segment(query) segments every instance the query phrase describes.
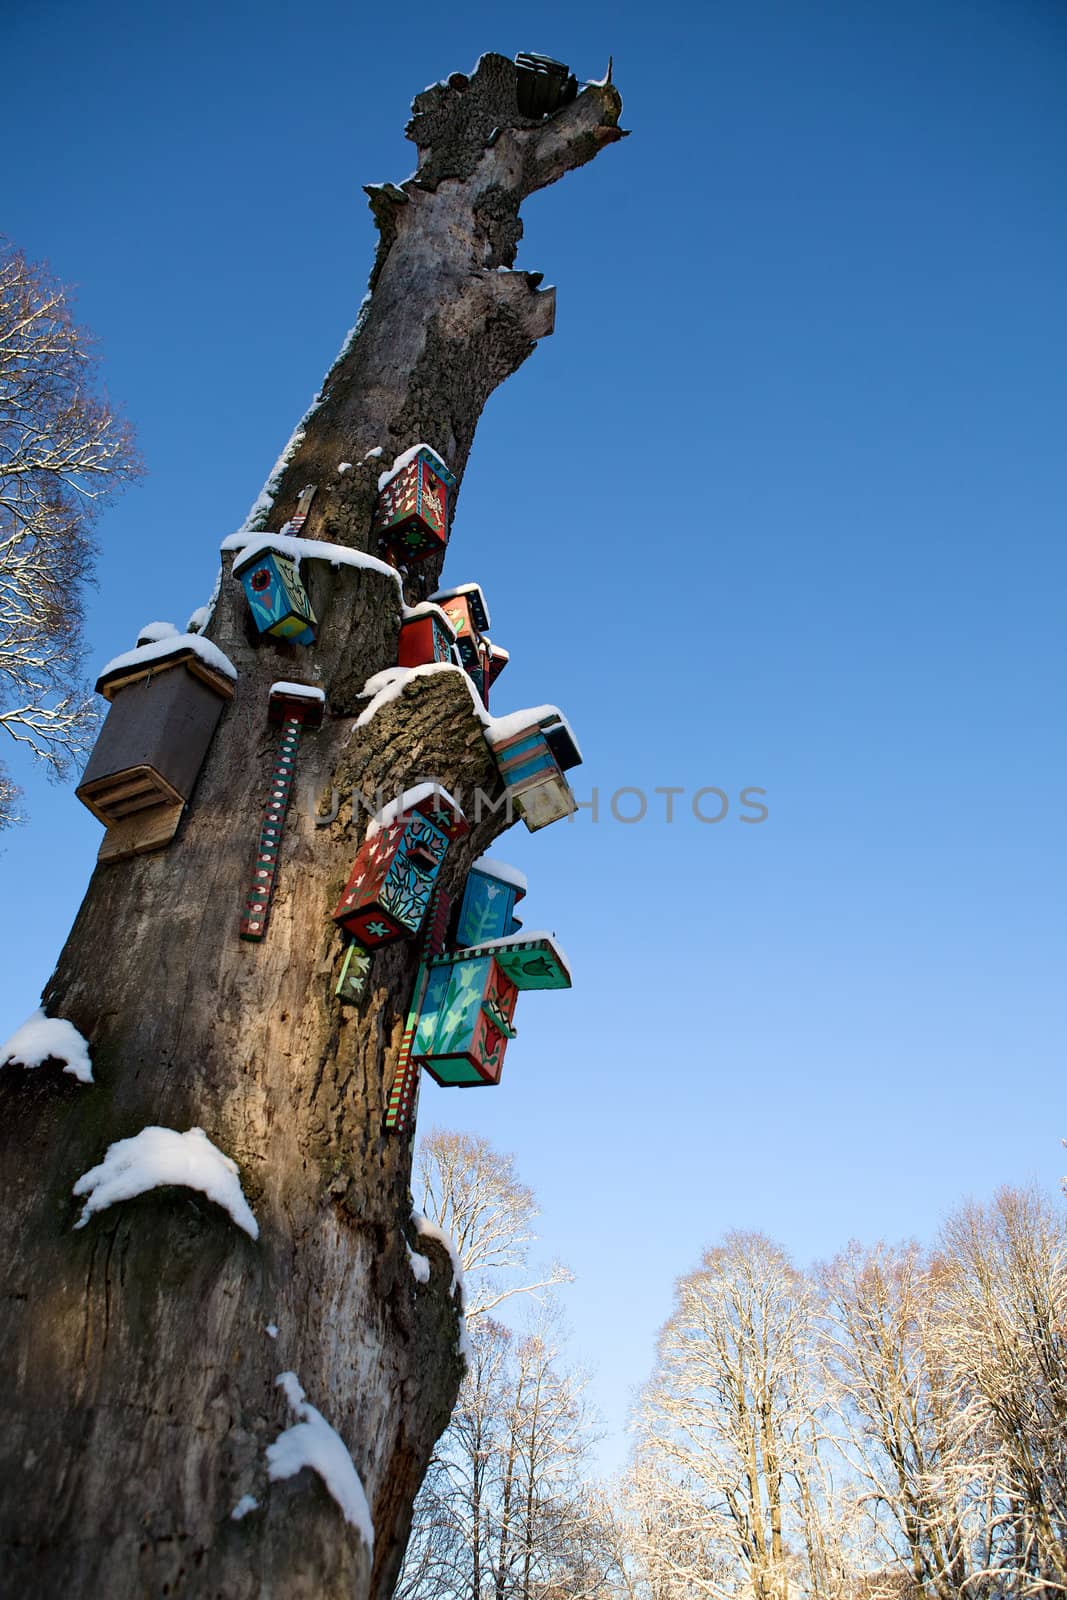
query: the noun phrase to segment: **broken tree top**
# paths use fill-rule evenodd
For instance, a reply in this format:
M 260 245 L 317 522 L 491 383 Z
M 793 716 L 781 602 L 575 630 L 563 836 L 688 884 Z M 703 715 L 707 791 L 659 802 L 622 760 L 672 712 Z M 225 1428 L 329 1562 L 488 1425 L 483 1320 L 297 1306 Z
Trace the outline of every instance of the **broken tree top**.
M 481 57 L 471 74 L 456 72 L 416 96 L 406 133 L 418 146 L 417 171 L 407 180 L 366 185 L 380 237 L 366 298 L 319 392 L 298 425 L 257 501 L 251 521 L 259 532 L 279 532 L 296 517 L 308 485 L 318 486 L 303 532 L 372 553 L 387 532 L 406 568 L 405 599 L 416 603 L 436 588 L 459 489 L 479 416 L 492 391 L 522 364 L 554 326 L 555 294 L 538 272 L 513 270 L 523 230 L 519 212 L 525 198 L 592 160 L 602 148 L 620 139 L 621 98 L 609 78 L 580 87 L 563 65 L 529 52 L 519 63 L 492 52 Z M 434 487 L 444 513 L 421 542 L 410 529 L 371 527 L 375 495 L 389 492 L 424 450 L 445 468 Z

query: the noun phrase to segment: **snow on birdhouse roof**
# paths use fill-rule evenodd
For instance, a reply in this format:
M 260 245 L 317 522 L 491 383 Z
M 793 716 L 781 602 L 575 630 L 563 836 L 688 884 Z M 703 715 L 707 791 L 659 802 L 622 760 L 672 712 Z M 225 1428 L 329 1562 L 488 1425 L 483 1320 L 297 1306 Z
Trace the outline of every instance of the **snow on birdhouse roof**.
M 451 620 L 442 608 L 430 601 L 425 601 L 413 607 L 402 605 L 402 619 L 404 623 L 413 622 L 429 617 L 433 617 L 454 641 L 456 637 L 456 630 Z
M 490 628 L 491 624 L 489 611 L 485 597 L 480 585 L 476 583 L 469 583 L 446 589 L 440 589 L 430 596 L 430 600 L 439 604 L 452 599 L 466 598 L 473 612 L 477 613 L 474 618 L 478 631 L 484 633 Z
M 486 728 L 486 738 L 491 745 L 498 745 L 518 735 L 536 728 L 542 731 L 554 725 L 562 729 L 573 744 L 579 763 L 581 759 L 581 751 L 570 724 L 556 706 L 544 705 L 538 707 L 516 711 L 500 717 L 489 717 Z
M 117 656 L 104 665 L 97 679 L 96 692 L 105 693 L 107 681 L 120 675 L 133 672 L 140 668 L 149 668 L 155 663 L 162 663 L 176 657 L 193 655 L 214 672 L 235 681 L 238 676 L 236 668 L 218 647 L 198 634 L 191 633 L 179 634 L 175 633 Z
M 234 560 L 233 572 L 237 574 L 265 554 L 277 553 L 297 562 L 304 560 L 319 560 L 328 562 L 335 568 L 344 565 L 373 571 L 389 577 L 401 587 L 401 579 L 396 569 L 375 557 L 340 545 L 281 534 L 265 534 L 243 528 L 224 539 L 219 547 L 224 551 L 241 552 Z
M 460 818 L 465 817 L 462 808 L 452 795 L 439 783 L 432 781 L 424 781 L 405 791 L 384 807 L 371 818 L 367 831 L 367 839 L 373 838 L 379 831 L 387 829 L 426 799 L 437 796 Z
M 271 696 L 277 695 L 293 698 L 300 698 L 325 703 L 325 693 L 321 688 L 304 684 L 286 681 L 279 681 L 272 684 L 269 692 Z
M 378 480 L 378 489 L 379 495 L 394 478 L 408 466 L 421 452 L 425 452 L 431 457 L 451 485 L 455 483 L 455 477 L 439 452 L 427 444 L 421 442 L 412 446 L 395 458 L 391 467 L 380 474 Z
M 137 637 L 137 645 L 143 645 L 178 636 L 179 630 L 173 623 L 157 621 L 144 625 L 139 631 Z
M 528 888 L 528 881 L 526 876 L 521 870 L 487 855 L 478 858 L 473 862 L 470 870 L 490 876 L 515 888 L 519 897 L 525 896 Z

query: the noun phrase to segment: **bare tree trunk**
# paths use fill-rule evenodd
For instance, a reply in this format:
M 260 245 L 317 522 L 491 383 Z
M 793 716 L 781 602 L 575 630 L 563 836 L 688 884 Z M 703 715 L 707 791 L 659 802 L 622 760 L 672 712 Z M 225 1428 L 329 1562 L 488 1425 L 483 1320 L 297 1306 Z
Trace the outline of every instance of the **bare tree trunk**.
M 312 596 L 322 627 L 310 650 L 254 633 L 227 555 L 209 635 L 240 672 L 180 833 L 166 850 L 97 868 L 44 1000 L 49 1015 L 69 1018 L 91 1043 L 96 1083 L 82 1087 L 55 1067 L 0 1072 L 4 1161 L 3 1262 L 2 1593 L 12 1595 L 388 1597 L 400 1565 L 415 1494 L 461 1378 L 451 1264 L 439 1244 L 418 1241 L 433 1270 L 424 1286 L 410 1272 L 410 1143 L 383 1133 L 383 1116 L 419 956 L 414 941 L 379 951 L 359 1006 L 341 1007 L 333 997 L 341 946 L 330 916 L 364 833 L 346 805 L 331 824 L 317 828 L 301 795 L 357 785 L 368 795 L 432 775 L 453 790 L 500 792 L 494 765 L 458 672 L 419 678 L 361 729 L 352 726 L 364 680 L 396 662 L 400 594 L 386 573 L 315 563 Z M 610 84 L 590 86 L 554 115 L 534 120 L 517 111 L 515 66 L 490 54 L 476 68 L 418 96 L 408 133 L 420 146 L 416 178 L 371 195 L 381 235 L 370 299 L 258 516 L 258 526 L 280 529 L 305 484 L 319 487 L 304 534 L 369 552 L 377 473 L 398 451 L 425 439 L 461 476 L 486 397 L 552 328 L 553 299 L 529 274 L 512 272 L 521 200 L 619 137 L 620 97 Z M 181 1131 L 197 1125 L 234 1161 L 262 1231 L 254 1243 L 208 1200 L 186 1188 L 158 1190 L 105 1211 L 78 1232 L 71 1185 L 115 1142 L 155 1123 Z M 266 715 L 269 684 L 313 674 L 328 698 L 324 727 L 304 734 L 267 939 L 251 945 L 237 935 L 276 743 Z M 366 1490 L 376 1531 L 373 1556 L 312 1473 L 268 1484 L 263 1449 L 293 1420 L 275 1378 L 290 1369 L 349 1448 Z M 491 814 L 450 850 L 442 880 L 453 892 L 503 823 Z M 406 579 L 409 603 L 435 586 L 441 558 L 430 558 Z M 234 1522 L 230 1509 L 247 1493 L 261 1508 Z

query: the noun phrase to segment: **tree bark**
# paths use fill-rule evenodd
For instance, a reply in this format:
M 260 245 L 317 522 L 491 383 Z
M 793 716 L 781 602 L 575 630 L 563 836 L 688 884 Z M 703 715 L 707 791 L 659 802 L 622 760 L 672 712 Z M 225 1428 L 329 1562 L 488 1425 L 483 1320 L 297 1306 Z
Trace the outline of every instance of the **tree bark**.
M 340 1596 L 379 1600 L 393 1593 L 419 1482 L 453 1405 L 462 1371 L 451 1265 L 444 1248 L 411 1229 L 410 1141 L 383 1133 L 383 1117 L 419 957 L 417 939 L 378 951 L 363 1001 L 343 1007 L 332 996 L 343 949 L 330 917 L 363 837 L 366 811 L 353 816 L 349 792 L 392 794 L 423 777 L 497 796 L 500 782 L 459 670 L 416 678 L 362 728 L 354 724 L 366 678 L 396 662 L 400 589 L 385 572 L 316 563 L 310 568 L 319 639 L 309 649 L 255 633 L 228 554 L 208 634 L 240 672 L 179 833 L 166 850 L 97 868 L 43 1001 L 48 1014 L 70 1019 L 91 1043 L 95 1083 L 83 1087 L 55 1066 L 0 1071 L 0 1136 L 4 1154 L 2 1363 L 6 1417 L 0 1440 L 3 1510 L 0 1587 L 4 1595 Z M 461 477 L 484 400 L 552 328 L 553 296 L 530 274 L 513 271 L 521 200 L 619 137 L 620 97 L 610 84 L 590 85 L 554 115 L 534 121 L 517 112 L 515 66 L 493 55 L 418 96 L 407 132 L 420 147 L 415 178 L 370 192 L 381 236 L 369 300 L 256 513 L 256 527 L 279 530 L 306 484 L 319 488 L 302 535 L 377 553 L 370 527 L 378 473 L 401 449 L 426 440 Z M 197 1125 L 235 1162 L 261 1231 L 254 1243 L 214 1204 L 189 1188 L 160 1189 L 105 1210 L 77 1232 L 72 1185 L 116 1141 L 154 1124 L 181 1130 Z M 323 728 L 303 734 L 266 941 L 237 938 L 278 736 L 266 719 L 270 683 L 313 676 L 328 698 Z M 275 1378 L 290 1369 L 349 1448 L 369 1499 L 375 1530 L 374 1557 L 312 1472 L 269 1484 L 264 1449 L 294 1419 Z M 492 812 L 449 850 L 441 880 L 453 893 L 505 820 Z M 439 556 L 405 574 L 405 599 L 416 602 L 437 585 Z M 307 802 L 338 787 L 340 813 L 320 826 Z M 430 1282 L 415 1282 L 407 1242 L 432 1260 Z M 230 1510 L 247 1493 L 260 1507 L 236 1522 Z

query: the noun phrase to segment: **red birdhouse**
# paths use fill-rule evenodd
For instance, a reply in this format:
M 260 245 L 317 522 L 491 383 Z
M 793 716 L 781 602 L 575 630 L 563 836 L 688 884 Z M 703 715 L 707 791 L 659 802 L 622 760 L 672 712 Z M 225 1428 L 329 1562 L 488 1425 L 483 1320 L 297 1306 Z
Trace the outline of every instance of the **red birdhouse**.
M 413 446 L 394 462 L 393 468 L 379 479 L 379 495 L 371 527 L 398 560 L 418 560 L 444 548 L 447 541 L 450 501 L 456 486 L 456 478 L 440 457 L 427 444 Z

